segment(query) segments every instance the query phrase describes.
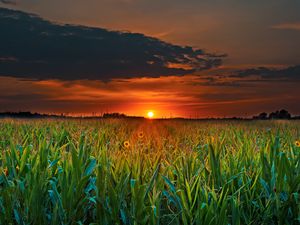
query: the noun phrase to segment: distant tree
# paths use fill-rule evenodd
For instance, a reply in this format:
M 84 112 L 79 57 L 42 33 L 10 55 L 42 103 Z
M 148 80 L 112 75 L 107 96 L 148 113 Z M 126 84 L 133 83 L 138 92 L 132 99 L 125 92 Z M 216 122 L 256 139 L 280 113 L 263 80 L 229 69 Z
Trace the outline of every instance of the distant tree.
M 275 111 L 277 112 L 271 112 L 269 116 L 269 119 L 277 119 L 279 115 L 279 111 Z
M 270 113 L 269 118 L 270 119 L 291 119 L 291 115 L 287 110 L 283 109 L 282 110 Z
M 263 112 L 258 115 L 253 117 L 253 119 L 265 120 L 268 119 L 268 114 L 265 112 Z
M 113 112 L 115 113 L 105 113 L 103 114 L 103 118 L 124 118 L 127 116 L 124 114 L 119 113 Z
M 279 112 L 279 118 L 284 119 L 290 119 L 291 117 L 291 115 L 287 110 L 283 109 Z

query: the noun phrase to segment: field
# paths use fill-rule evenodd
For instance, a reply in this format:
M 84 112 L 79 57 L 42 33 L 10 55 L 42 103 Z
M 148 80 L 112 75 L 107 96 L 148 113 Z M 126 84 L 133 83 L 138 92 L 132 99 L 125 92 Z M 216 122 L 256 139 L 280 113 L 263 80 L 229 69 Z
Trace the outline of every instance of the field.
M 199 224 L 211 225 L 244 224 L 300 224 L 300 121 L 209 121 L 114 119 L 97 120 L 53 119 L 19 120 L 1 119 L 0 127 L 0 224 L 108 224 L 133 224 L 137 225 L 150 224 L 182 224 L 186 225 Z

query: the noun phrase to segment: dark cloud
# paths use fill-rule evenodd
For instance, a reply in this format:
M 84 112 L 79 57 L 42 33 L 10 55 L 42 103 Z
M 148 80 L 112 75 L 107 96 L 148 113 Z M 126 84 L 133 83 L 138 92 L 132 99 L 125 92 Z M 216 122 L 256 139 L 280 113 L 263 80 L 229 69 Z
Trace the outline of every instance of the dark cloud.
M 211 86 L 238 87 L 242 88 L 243 87 L 252 87 L 260 83 L 267 83 L 272 84 L 270 83 L 285 82 L 287 83 L 292 82 L 300 82 L 300 65 L 294 65 L 296 66 L 291 66 L 279 69 L 275 68 L 262 67 L 241 69 L 237 70 L 232 68 L 231 71 L 225 71 L 220 70 L 216 72 L 204 75 L 199 75 L 199 79 L 193 82 L 192 85 Z
M 0 8 L 0 29 L 2 30 L 0 38 L 0 75 L 5 76 L 11 76 L 24 78 L 73 80 L 82 79 L 101 80 L 105 81 L 114 78 L 127 78 L 148 76 L 149 77 L 155 77 L 173 75 L 182 75 L 194 72 L 198 70 L 208 69 L 220 65 L 224 56 L 205 53 L 203 50 L 169 44 L 158 39 L 145 36 L 143 34 L 119 32 L 98 28 L 93 28 L 81 26 L 56 24 L 42 19 L 36 15 Z
M 33 94 L 29 93 L 31 94 L 17 94 L 2 96 L 0 96 L 0 101 L 3 100 L 9 102 L 18 102 L 35 101 L 44 101 L 48 100 L 47 96 L 45 95 L 37 94 Z
M 291 81 L 300 80 L 300 65 L 295 65 L 297 66 L 291 66 L 286 68 L 280 69 L 274 69 L 263 67 L 254 68 L 236 71 L 231 77 L 245 78 L 248 77 L 253 76 L 257 76 L 263 79 L 264 80 L 280 80 Z
M 12 4 L 15 5 L 16 4 L 16 0 L 0 0 L 0 3 L 8 4 Z

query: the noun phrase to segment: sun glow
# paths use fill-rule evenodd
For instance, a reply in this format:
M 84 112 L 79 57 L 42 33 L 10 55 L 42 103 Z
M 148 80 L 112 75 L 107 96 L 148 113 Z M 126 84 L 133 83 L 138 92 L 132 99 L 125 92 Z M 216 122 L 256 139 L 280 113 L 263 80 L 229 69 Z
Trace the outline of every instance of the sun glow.
M 154 114 L 152 111 L 149 111 L 147 114 L 148 118 L 153 118 Z

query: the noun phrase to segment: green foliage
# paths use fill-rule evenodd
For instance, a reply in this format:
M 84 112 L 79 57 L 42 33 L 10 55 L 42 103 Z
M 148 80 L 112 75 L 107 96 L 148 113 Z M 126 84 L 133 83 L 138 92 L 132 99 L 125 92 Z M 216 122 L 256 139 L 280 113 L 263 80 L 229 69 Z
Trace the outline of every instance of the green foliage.
M 63 225 L 82 224 L 166 225 L 179 224 L 189 225 L 212 224 L 236 225 L 247 224 L 300 224 L 300 148 L 294 142 L 299 139 L 300 127 L 297 121 L 219 122 L 171 121 L 111 119 L 101 120 L 11 120 L 5 119 L 0 121 L 0 224 L 59 224 Z M 129 145 L 124 146 L 125 140 Z

